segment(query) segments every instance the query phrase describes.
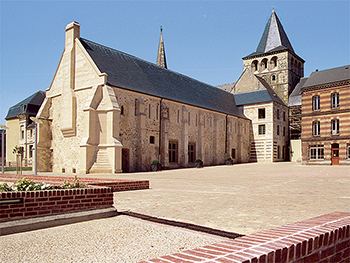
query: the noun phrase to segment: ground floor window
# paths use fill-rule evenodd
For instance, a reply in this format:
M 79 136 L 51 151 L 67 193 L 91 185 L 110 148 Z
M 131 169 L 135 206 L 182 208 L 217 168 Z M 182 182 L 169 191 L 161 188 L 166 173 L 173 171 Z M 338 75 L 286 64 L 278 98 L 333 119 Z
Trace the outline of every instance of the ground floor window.
M 189 143 L 188 146 L 188 159 L 190 163 L 196 162 L 195 161 L 195 144 L 193 143 Z
M 324 159 L 324 145 L 311 145 L 310 148 L 310 158 L 311 160 Z
M 347 158 L 350 159 L 350 144 L 347 144 Z
M 29 145 L 29 158 L 32 158 L 33 156 L 33 145 Z
M 169 162 L 174 163 L 174 162 L 178 162 L 178 142 L 172 141 L 173 142 L 169 142 Z
M 277 146 L 277 159 L 280 159 L 280 146 Z

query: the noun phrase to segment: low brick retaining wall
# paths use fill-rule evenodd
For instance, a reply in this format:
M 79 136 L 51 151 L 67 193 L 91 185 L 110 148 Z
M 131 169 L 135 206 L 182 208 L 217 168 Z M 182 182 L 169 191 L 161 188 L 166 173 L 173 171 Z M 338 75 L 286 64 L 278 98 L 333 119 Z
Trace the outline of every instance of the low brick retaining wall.
M 336 212 L 269 230 L 237 238 L 231 241 L 225 241 L 211 245 L 170 255 L 142 262 L 197 262 L 203 261 L 207 262 L 256 263 L 278 263 L 291 262 L 304 263 L 350 262 L 350 213 Z
M 114 179 L 92 178 L 82 178 L 78 177 L 80 183 L 87 185 L 100 186 L 108 187 L 112 188 L 112 192 L 123 191 L 134 190 L 149 189 L 149 180 L 124 180 Z M 36 175 L 27 175 L 5 174 L 0 174 L 0 180 L 7 181 L 16 181 L 25 177 L 28 179 L 32 179 L 38 182 L 55 183 L 60 183 L 66 180 L 73 183 L 74 177 L 47 176 Z
M 111 188 L 105 187 L 94 187 L 90 188 L 68 189 L 53 190 L 31 191 L 2 192 L 0 200 L 0 221 L 5 221 L 30 217 L 56 214 L 74 211 L 78 211 L 101 208 L 112 207 L 113 205 L 113 192 Z

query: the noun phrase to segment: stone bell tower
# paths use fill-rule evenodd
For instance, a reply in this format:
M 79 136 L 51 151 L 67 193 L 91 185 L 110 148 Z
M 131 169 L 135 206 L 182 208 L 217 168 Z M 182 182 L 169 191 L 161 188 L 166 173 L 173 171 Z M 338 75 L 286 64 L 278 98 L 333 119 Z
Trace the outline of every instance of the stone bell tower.
M 304 60 L 295 53 L 291 44 L 274 10 L 273 11 L 268 21 L 256 51 L 249 55 L 243 58 L 243 70 L 249 68 L 254 74 L 263 78 L 274 90 L 287 105 L 289 96 L 299 81 L 304 75 Z

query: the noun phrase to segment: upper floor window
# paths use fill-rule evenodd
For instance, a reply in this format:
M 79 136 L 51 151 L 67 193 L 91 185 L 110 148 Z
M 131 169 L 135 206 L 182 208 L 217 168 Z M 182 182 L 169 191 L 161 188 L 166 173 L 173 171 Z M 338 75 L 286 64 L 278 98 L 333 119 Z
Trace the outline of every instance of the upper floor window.
M 339 106 L 339 93 L 333 93 L 331 96 L 331 107 L 334 108 L 338 108 Z
M 318 121 L 314 121 L 312 124 L 312 131 L 314 136 L 319 136 L 320 134 L 320 122 Z
M 278 108 L 277 111 L 277 119 L 280 119 L 280 112 Z
M 320 110 L 320 96 L 316 95 L 317 96 L 313 96 L 312 99 L 312 107 L 313 111 L 318 110 Z
M 259 135 L 265 135 L 266 131 L 265 124 L 261 125 L 258 126 L 258 131 Z
M 277 57 L 273 57 L 271 60 L 271 64 L 272 68 L 276 68 L 277 66 Z
M 280 135 L 280 129 L 278 128 L 280 128 L 278 124 L 277 127 L 277 135 Z
M 337 119 L 333 120 L 331 122 L 331 134 L 334 135 L 338 135 L 339 133 L 339 120 Z
M 150 144 L 155 144 L 155 137 L 154 136 L 150 136 Z
M 265 119 L 265 109 L 264 108 L 262 109 L 258 109 L 258 118 L 261 119 Z
M 287 113 L 283 112 L 283 121 L 286 121 L 286 114 Z
M 263 70 L 267 69 L 267 59 L 266 58 L 262 60 L 261 65 L 261 70 Z
M 251 71 L 254 72 L 258 70 L 258 61 L 256 60 L 254 60 L 251 65 Z
M 120 109 L 120 113 L 123 117 L 124 115 L 124 106 L 121 106 Z

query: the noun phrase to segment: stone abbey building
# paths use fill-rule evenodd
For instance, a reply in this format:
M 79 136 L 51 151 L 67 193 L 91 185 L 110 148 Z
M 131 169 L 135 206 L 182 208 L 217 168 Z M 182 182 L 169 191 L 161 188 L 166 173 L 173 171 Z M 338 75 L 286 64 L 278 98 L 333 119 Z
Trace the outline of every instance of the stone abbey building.
M 161 32 L 156 65 L 109 47 L 85 39 L 80 36 L 80 25 L 75 22 L 67 25 L 65 33 L 65 48 L 51 85 L 46 91 L 46 96 L 37 114 L 38 122 L 38 170 L 59 173 L 108 173 L 148 171 L 153 160 L 157 160 L 166 168 L 193 167 L 195 160 L 200 157 L 205 165 L 222 165 L 229 156 L 234 163 L 251 162 L 271 162 L 288 160 L 290 156 L 290 138 L 296 139 L 293 145 L 294 155 L 301 159 L 301 98 L 304 83 L 304 60 L 296 54 L 275 12 L 273 10 L 256 51 L 243 58 L 243 72 L 237 82 L 215 87 L 167 69 L 163 37 Z

